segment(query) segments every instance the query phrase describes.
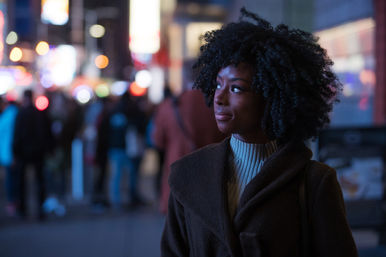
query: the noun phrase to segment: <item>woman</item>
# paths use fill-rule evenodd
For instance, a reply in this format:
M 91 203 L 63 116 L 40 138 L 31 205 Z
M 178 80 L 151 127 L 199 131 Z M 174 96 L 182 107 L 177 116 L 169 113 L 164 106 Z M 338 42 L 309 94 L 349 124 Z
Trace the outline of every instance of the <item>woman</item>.
M 254 256 L 275 257 L 292 256 L 356 257 L 357 251 L 345 215 L 344 204 L 335 171 L 326 165 L 310 160 L 312 153 L 302 142 L 317 135 L 319 130 L 329 122 L 328 116 L 341 85 L 331 70 L 332 63 L 311 34 L 298 30 L 291 30 L 283 24 L 274 28 L 266 21 L 243 9 L 240 22 L 229 24 L 221 29 L 204 34 L 205 43 L 195 67 L 199 73 L 194 85 L 205 94 L 209 103 L 213 105 L 218 128 L 232 136 L 221 143 L 203 148 L 172 164 L 172 173 L 169 181 L 171 189 L 168 214 L 161 244 L 162 256 Z M 244 18 L 251 18 L 255 23 L 247 22 Z

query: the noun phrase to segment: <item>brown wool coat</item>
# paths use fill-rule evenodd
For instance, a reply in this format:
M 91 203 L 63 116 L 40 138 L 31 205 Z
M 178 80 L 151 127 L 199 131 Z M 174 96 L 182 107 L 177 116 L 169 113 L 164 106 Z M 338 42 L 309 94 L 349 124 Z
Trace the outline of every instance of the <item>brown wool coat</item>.
M 293 257 L 300 256 L 300 212 L 298 194 L 299 183 L 304 166 L 310 162 L 311 152 L 303 143 L 290 143 L 282 147 L 268 159 L 259 173 L 247 186 L 241 197 L 240 202 L 233 221 L 230 220 L 228 213 L 226 187 L 226 168 L 229 152 L 229 138 L 220 143 L 208 146 L 185 157 L 173 164 L 171 176 L 169 181 L 171 189 L 168 214 L 161 242 L 162 256 L 229 257 Z M 355 244 L 345 216 L 345 209 L 340 188 L 333 169 L 319 162 L 311 161 L 308 171 L 307 186 L 308 210 L 310 218 L 311 256 L 316 257 L 358 257 Z

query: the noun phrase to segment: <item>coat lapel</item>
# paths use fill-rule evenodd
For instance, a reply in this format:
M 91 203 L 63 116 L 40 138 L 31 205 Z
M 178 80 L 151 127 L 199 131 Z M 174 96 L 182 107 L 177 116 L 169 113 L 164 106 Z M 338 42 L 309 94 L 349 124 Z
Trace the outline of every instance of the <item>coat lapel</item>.
M 185 208 L 199 217 L 202 221 L 218 238 L 221 241 L 227 246 L 230 253 L 235 257 L 235 244 L 236 240 L 230 220 L 227 201 L 226 184 L 226 168 L 228 162 L 229 138 L 218 144 L 209 146 L 197 152 L 187 156 L 172 165 L 172 172 L 169 181 L 172 191 Z
M 305 146 L 303 142 L 291 142 L 279 148 L 278 151 L 268 158 L 261 170 L 251 182 L 247 186 L 242 194 L 234 221 L 236 231 L 239 231 L 248 219 L 248 214 L 251 214 L 250 210 L 273 194 L 278 189 L 293 179 L 305 166 L 307 161 L 311 158 L 312 154 L 310 150 Z

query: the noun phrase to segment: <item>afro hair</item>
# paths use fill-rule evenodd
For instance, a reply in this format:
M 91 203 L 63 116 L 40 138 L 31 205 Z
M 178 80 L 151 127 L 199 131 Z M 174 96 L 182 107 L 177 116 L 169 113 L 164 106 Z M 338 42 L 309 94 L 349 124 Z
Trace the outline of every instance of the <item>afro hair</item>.
M 287 25 L 281 24 L 274 28 L 269 22 L 242 8 L 239 21 L 224 26 L 220 29 L 207 32 L 202 36 L 204 43 L 200 50 L 200 55 L 193 67 L 197 75 L 193 87 L 203 92 L 209 105 L 213 104 L 213 99 L 216 87 L 216 78 L 219 71 L 223 68 L 230 65 L 237 65 L 242 62 L 248 63 L 253 69 L 252 89 L 263 96 L 266 102 L 265 111 L 261 123 L 262 129 L 271 140 L 277 140 L 280 144 L 293 140 L 304 140 L 317 137 L 319 131 L 329 123 L 329 114 L 332 110 L 334 102 L 338 101 L 336 97 L 341 88 L 341 84 L 331 69 L 333 63 L 327 55 L 325 50 L 317 43 L 317 39 L 310 33 L 297 29 L 289 29 Z M 248 19 L 253 22 L 245 21 Z

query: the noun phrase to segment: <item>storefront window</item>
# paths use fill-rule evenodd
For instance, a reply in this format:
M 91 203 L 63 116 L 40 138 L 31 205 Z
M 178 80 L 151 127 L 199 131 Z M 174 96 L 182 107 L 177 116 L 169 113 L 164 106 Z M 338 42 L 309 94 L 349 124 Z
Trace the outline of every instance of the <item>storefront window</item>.
M 365 126 L 373 124 L 374 95 L 375 81 L 374 37 L 375 29 L 375 24 L 373 19 L 367 18 L 315 33 L 319 40 L 320 44 L 326 49 L 329 56 L 334 62 L 333 70 L 338 76 L 343 85 L 343 90 L 340 96 L 340 103 L 336 105 L 331 116 L 331 126 Z

